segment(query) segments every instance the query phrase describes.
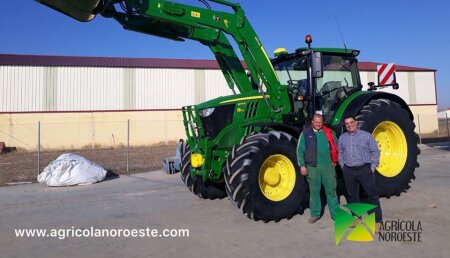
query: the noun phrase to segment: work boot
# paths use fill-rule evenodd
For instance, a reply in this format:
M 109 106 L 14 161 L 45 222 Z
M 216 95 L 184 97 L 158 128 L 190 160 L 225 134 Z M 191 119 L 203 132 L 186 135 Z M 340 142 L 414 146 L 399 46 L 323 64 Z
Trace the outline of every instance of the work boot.
M 381 223 L 379 222 L 378 221 L 375 225 L 375 234 L 379 234 L 381 230 Z
M 308 219 L 308 223 L 312 224 L 317 222 L 318 220 L 319 219 L 315 217 L 311 217 Z
M 350 228 L 354 228 L 359 224 L 360 224 L 361 221 L 358 217 L 350 226 Z

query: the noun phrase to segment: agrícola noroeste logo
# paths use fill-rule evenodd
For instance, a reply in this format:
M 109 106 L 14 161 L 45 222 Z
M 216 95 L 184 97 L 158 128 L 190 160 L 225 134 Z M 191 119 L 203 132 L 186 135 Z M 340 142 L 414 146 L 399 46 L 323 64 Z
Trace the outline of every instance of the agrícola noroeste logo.
M 375 213 L 368 214 L 368 212 L 372 210 L 377 207 L 376 205 L 361 203 L 351 203 L 338 207 L 335 218 L 335 236 L 336 246 L 338 246 L 344 236 L 349 229 L 352 231 L 348 234 L 346 239 L 350 241 L 358 241 L 365 242 L 374 240 L 375 228 Z M 351 226 L 359 217 L 359 223 L 352 229 Z

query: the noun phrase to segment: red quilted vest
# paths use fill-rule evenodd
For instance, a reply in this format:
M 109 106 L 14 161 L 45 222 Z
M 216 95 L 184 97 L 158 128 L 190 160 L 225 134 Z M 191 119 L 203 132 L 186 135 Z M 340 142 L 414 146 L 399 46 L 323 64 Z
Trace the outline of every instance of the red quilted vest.
M 330 144 L 330 150 L 331 158 L 332 162 L 337 163 L 338 163 L 338 154 L 337 145 L 334 139 L 332 130 L 329 128 L 325 126 L 323 126 L 324 134 L 325 132 L 326 137 Z

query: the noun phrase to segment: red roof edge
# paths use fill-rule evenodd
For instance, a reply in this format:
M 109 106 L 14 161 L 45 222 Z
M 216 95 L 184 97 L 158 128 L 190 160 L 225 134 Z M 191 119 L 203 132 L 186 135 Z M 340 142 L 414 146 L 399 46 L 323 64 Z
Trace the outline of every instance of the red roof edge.
M 101 57 L 77 56 L 58 56 L 36 55 L 0 54 L 0 65 L 15 66 L 58 66 L 81 67 L 106 67 L 139 68 L 180 68 L 203 69 L 220 69 L 216 61 L 216 60 L 181 59 L 144 58 Z M 361 71 L 376 71 L 379 63 L 371 62 L 359 62 L 358 66 Z M 397 65 L 396 65 L 398 71 L 437 71 L 434 69 Z M 246 68 L 246 63 L 241 61 L 245 68 Z
M 368 62 L 358 62 L 358 66 L 361 71 L 376 71 L 377 69 L 377 65 L 383 64 L 384 63 Z M 424 68 L 418 67 L 406 66 L 395 64 L 397 72 L 398 71 L 431 71 L 435 72 L 436 70 L 437 69 Z

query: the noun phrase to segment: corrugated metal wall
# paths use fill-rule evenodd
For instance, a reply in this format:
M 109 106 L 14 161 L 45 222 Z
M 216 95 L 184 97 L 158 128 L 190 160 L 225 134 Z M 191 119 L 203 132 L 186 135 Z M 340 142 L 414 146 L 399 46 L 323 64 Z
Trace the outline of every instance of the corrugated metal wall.
M 183 106 L 194 104 L 195 88 L 195 74 L 193 69 L 136 69 L 136 109 L 177 109 Z
M 221 96 L 232 94 L 220 70 L 203 69 L 125 68 L 66 67 L 0 66 L 0 112 L 58 111 L 116 110 L 151 109 L 178 109 L 184 106 L 198 103 Z M 397 79 L 400 84 L 400 89 L 396 91 L 389 88 L 383 90 L 397 94 L 410 104 L 436 104 L 436 98 L 434 88 L 434 72 L 397 72 Z M 369 81 L 376 82 L 376 72 L 369 72 L 361 71 L 362 84 L 366 86 Z
M 233 93 L 229 87 L 220 70 L 206 70 L 205 73 L 205 100 L 207 100 L 222 96 L 232 95 Z M 239 91 L 236 87 L 234 92 L 239 93 Z
M 57 69 L 56 104 L 56 110 L 68 111 L 75 110 L 108 110 L 123 109 L 123 98 L 124 100 L 123 88 L 124 74 L 123 69 L 113 68 L 84 68 L 62 67 Z
M 435 83 L 434 73 L 422 73 L 416 72 L 418 73 L 414 73 L 415 85 L 415 92 L 417 100 L 419 105 L 421 103 L 419 102 L 432 103 L 436 103 L 436 98 L 434 89 Z
M 0 112 L 32 111 L 42 111 L 43 109 L 42 103 L 43 95 L 43 87 L 44 67 L 30 67 L 8 66 L 0 66 Z
M 435 83 L 434 72 L 430 71 L 430 72 L 421 71 L 415 72 L 396 72 L 396 77 L 400 87 L 398 90 L 395 90 L 391 87 L 381 89 L 382 91 L 392 93 L 397 95 L 401 97 L 407 104 L 412 105 L 436 105 L 437 101 L 436 100 L 437 98 L 435 90 Z M 371 72 L 362 71 L 360 73 L 361 81 L 363 85 L 363 89 L 368 89 L 367 82 L 374 82 L 377 84 L 377 72 Z
M 107 68 L 85 67 L 40 67 L 18 66 L 0 66 L 0 112 L 65 111 L 112 110 L 153 109 L 178 109 L 183 106 L 196 104 L 217 97 L 232 94 L 220 70 L 196 69 L 170 69 L 156 68 L 150 69 L 136 68 Z

